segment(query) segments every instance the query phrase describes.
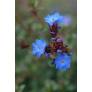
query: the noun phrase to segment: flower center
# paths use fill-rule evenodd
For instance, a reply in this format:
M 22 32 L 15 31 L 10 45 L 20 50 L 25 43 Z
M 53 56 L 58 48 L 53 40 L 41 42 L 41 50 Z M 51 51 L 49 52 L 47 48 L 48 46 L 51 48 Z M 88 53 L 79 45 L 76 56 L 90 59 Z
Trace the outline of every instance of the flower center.
M 51 19 L 54 21 L 54 18 Z
M 64 60 L 62 60 L 61 63 L 64 64 Z

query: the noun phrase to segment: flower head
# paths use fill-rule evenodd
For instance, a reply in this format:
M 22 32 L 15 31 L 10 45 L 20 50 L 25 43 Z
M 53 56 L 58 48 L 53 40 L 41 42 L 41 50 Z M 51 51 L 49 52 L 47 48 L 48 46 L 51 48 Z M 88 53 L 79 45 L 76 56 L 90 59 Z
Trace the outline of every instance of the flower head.
M 70 56 L 65 53 L 61 54 L 63 53 L 58 54 L 58 55 L 54 61 L 54 63 L 56 67 L 57 70 L 66 70 L 70 68 L 71 58 L 71 56 Z
M 44 40 L 38 39 L 40 40 L 36 40 L 32 45 L 32 54 L 38 57 L 39 57 L 44 53 L 45 49 L 45 48 L 47 44 Z
M 54 23 L 58 23 L 63 21 L 63 16 L 62 16 L 57 12 L 50 14 L 44 18 L 46 23 L 48 23 L 51 27 Z

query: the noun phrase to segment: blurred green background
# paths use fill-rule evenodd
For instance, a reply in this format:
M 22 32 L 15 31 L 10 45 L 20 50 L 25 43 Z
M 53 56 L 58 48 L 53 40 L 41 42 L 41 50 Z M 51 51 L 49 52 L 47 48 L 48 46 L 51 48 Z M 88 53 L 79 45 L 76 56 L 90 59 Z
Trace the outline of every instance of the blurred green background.
M 16 82 L 15 80 L 16 86 L 16 92 L 77 92 L 77 40 L 77 1 L 75 0 L 15 0 L 16 4 L 16 16 L 15 14 L 16 22 L 16 33 L 15 31 L 16 37 L 16 63 L 15 61 L 16 65 Z M 62 27 L 62 30 L 59 31 L 63 38 L 64 38 L 66 45 L 67 43 L 72 50 L 72 62 L 71 67 L 68 71 L 64 72 L 56 71 L 56 69 L 51 64 L 51 60 L 49 59 L 47 59 L 43 56 L 39 59 L 32 55 L 31 51 L 32 51 L 31 45 L 36 39 L 41 38 L 43 39 L 44 38 L 48 43 L 50 39 L 50 36 L 48 32 L 48 27 L 46 23 L 44 23 L 44 17 L 53 11 L 57 11 L 61 13 L 63 15 L 67 15 L 71 16 L 72 20 L 72 21 L 71 25 Z

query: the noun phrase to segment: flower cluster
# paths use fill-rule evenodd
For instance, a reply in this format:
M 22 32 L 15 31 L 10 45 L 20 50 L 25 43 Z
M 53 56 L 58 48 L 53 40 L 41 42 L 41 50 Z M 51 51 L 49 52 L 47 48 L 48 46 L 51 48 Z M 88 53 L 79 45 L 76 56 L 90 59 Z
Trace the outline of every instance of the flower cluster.
M 45 57 L 49 57 L 53 59 L 53 63 L 55 66 L 57 70 L 66 70 L 70 68 L 71 60 L 71 56 L 70 52 L 71 54 L 70 48 L 66 45 L 64 43 L 63 39 L 59 36 L 58 35 L 58 31 L 61 27 L 60 28 L 59 23 L 66 23 L 67 19 L 65 16 L 61 16 L 60 14 L 56 12 L 57 13 L 53 13 L 49 15 L 44 18 L 45 22 L 48 24 L 49 28 L 49 32 L 51 36 L 51 39 L 48 45 L 45 40 L 39 39 L 35 41 L 32 45 L 32 51 L 33 55 L 38 56 L 36 57 L 40 57 L 43 53 L 44 54 L 47 56 Z

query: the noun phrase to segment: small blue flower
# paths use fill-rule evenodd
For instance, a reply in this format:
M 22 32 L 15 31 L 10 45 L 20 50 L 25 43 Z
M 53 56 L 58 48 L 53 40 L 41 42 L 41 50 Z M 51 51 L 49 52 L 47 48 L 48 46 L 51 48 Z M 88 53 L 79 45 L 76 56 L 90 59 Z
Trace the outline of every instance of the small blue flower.
M 45 49 L 45 48 L 47 44 L 44 40 L 38 39 L 40 40 L 36 40 L 32 45 L 32 54 L 38 57 L 39 57 L 44 53 Z
M 53 13 L 49 15 L 44 18 L 46 23 L 48 23 L 51 27 L 54 23 L 58 23 L 63 21 L 63 16 L 61 16 L 58 12 L 54 12 L 56 13 Z
M 72 22 L 72 18 L 69 16 L 64 16 L 63 18 L 63 22 L 61 24 L 64 26 L 69 26 Z
M 62 54 L 61 52 L 60 55 L 59 53 L 54 62 L 54 63 L 56 67 L 57 70 L 61 70 L 64 71 L 70 68 L 71 58 L 71 56 L 70 56 L 65 53 Z

